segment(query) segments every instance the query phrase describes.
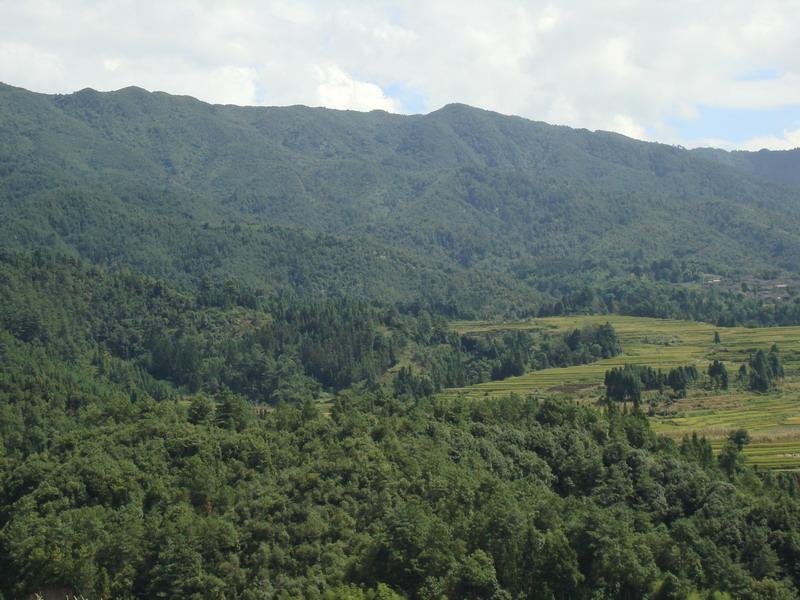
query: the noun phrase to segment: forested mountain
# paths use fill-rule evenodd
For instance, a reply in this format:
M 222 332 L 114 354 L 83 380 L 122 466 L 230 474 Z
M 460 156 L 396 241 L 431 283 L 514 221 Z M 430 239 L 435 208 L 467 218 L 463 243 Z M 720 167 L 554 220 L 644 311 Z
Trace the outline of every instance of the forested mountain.
M 756 152 L 746 151 L 737 151 L 727 152 L 723 150 L 708 148 L 693 149 L 693 153 L 705 158 L 742 169 L 760 177 L 780 183 L 800 185 L 800 148 L 780 151 L 771 151 L 764 149 Z
M 790 289 L 800 270 L 800 191 L 776 163 L 759 171 L 738 160 L 534 122 L 454 105 L 422 117 L 298 108 L 221 107 L 140 89 L 48 96 L 0 85 L 0 599 L 49 597 L 322 600 L 796 598 L 800 580 L 800 485 L 795 473 L 757 472 L 744 464 L 745 431 L 733 432 L 717 458 L 705 438 L 657 438 L 642 411 L 527 397 L 443 400 L 432 395 L 441 388 L 521 374 L 529 369 L 588 363 L 624 352 L 609 323 L 559 333 L 515 331 L 501 336 L 455 334 L 445 316 L 613 312 L 690 317 L 728 323 L 800 323 L 800 303 Z M 783 299 L 762 297 L 754 282 L 780 277 Z M 703 286 L 709 272 L 726 285 Z
M 616 134 L 557 127 L 454 104 L 422 117 L 295 107 L 253 108 L 208 105 L 194 99 L 129 88 L 106 94 L 87 89 L 70 95 L 48 96 L 3 85 L 0 91 L 0 235 L 6 248 L 53 248 L 103 264 L 122 265 L 196 286 L 204 274 L 231 278 L 268 289 L 327 295 L 351 294 L 392 302 L 422 301 L 459 314 L 495 314 L 533 310 L 587 284 L 601 287 L 627 279 L 632 271 L 651 274 L 655 262 L 671 261 L 680 281 L 697 282 L 700 273 L 778 276 L 800 266 L 800 188 L 775 182 L 792 179 L 791 163 L 778 160 L 757 168 L 738 158 L 726 160 L 669 146 L 640 142 Z

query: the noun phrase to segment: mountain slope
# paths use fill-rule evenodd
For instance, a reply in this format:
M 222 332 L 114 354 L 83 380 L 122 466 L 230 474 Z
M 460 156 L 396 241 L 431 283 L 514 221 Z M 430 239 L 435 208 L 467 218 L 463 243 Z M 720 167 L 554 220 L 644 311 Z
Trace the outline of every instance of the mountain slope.
M 425 116 L 405 116 L 297 107 L 262 108 L 209 105 L 193 99 L 129 88 L 106 94 L 87 89 L 70 95 L 48 96 L 2 85 L 0 103 L 0 235 L 11 248 L 54 247 L 101 263 L 129 265 L 146 272 L 190 283 L 209 272 L 272 288 L 288 287 L 309 293 L 352 293 L 383 300 L 426 298 L 435 303 L 466 304 L 478 312 L 490 304 L 531 305 L 556 292 L 619 277 L 663 259 L 678 260 L 688 273 L 711 272 L 727 275 L 796 272 L 800 263 L 800 189 L 771 181 L 780 167 L 748 167 L 740 160 L 632 140 L 616 134 L 558 127 L 453 104 Z
M 778 151 L 761 150 L 757 152 L 743 151 L 727 152 L 723 150 L 708 148 L 700 148 L 692 151 L 698 156 L 736 167 L 759 177 L 779 183 L 791 185 L 800 185 L 800 148 Z

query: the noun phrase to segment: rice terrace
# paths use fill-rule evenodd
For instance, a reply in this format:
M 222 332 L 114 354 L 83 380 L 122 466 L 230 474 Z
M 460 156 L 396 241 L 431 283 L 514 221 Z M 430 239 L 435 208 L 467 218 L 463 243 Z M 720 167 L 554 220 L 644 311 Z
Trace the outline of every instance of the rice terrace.
M 762 394 L 743 389 L 734 385 L 727 391 L 709 390 L 699 385 L 690 390 L 686 398 L 675 400 L 670 406 L 651 411 L 651 423 L 656 432 L 678 439 L 694 432 L 709 439 L 716 450 L 730 431 L 742 428 L 748 430 L 752 441 L 743 452 L 751 464 L 770 469 L 800 469 L 800 327 L 771 327 L 767 328 L 719 327 L 707 323 L 628 316 L 607 315 L 538 318 L 520 322 L 498 323 L 475 321 L 454 322 L 454 329 L 461 335 L 498 335 L 518 328 L 531 332 L 556 332 L 610 322 L 618 334 L 622 347 L 621 355 L 589 364 L 535 371 L 519 376 L 445 391 L 442 396 L 490 397 L 511 393 L 581 399 L 586 402 L 597 402 L 603 394 L 603 378 L 607 370 L 627 364 L 645 365 L 662 369 L 693 364 L 704 374 L 710 361 L 716 359 L 724 362 L 733 375 L 751 353 L 778 345 L 787 375 L 776 390 Z M 714 343 L 714 333 L 719 332 L 720 342 Z

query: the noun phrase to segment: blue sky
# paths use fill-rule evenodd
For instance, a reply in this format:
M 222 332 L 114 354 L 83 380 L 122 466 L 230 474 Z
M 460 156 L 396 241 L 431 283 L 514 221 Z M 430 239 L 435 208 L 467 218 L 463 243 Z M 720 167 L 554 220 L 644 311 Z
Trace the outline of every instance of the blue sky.
M 405 113 L 414 114 L 419 114 L 429 112 L 428 102 L 424 94 L 421 90 L 414 89 L 404 82 L 393 82 L 382 88 L 386 96 L 395 99 Z
M 557 124 L 615 131 L 637 138 L 684 145 L 750 149 L 800 147 L 800 52 L 796 51 L 800 19 L 798 0 L 728 0 L 649 2 L 578 0 L 494 0 L 488 3 L 459 0 L 229 0 L 225 2 L 128 0 L 105 2 L 87 0 L 12 0 L 0 3 L 0 81 L 41 92 L 67 93 L 86 87 L 109 91 L 130 85 L 193 96 L 209 102 L 248 105 L 306 105 L 355 110 L 378 109 L 401 113 L 431 112 L 452 101 Z
M 722 140 L 734 147 L 740 147 L 755 139 L 774 137 L 779 138 L 789 131 L 800 130 L 800 105 L 763 109 L 733 108 L 722 107 L 697 106 L 698 115 L 693 118 L 670 117 L 666 119 L 667 125 L 675 130 L 677 137 L 691 145 L 704 145 L 709 142 Z

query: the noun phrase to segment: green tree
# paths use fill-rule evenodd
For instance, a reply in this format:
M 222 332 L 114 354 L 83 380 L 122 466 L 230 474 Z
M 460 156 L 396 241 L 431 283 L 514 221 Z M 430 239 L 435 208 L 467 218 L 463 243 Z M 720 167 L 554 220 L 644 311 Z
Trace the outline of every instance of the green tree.
M 487 600 L 504 598 L 509 596 L 503 594 L 498 583 L 494 565 L 492 558 L 480 549 L 467 556 L 459 565 L 454 573 L 453 597 L 474 600 Z
M 252 405 L 245 398 L 226 389 L 221 392 L 218 396 L 216 414 L 216 422 L 221 427 L 241 431 L 245 429 L 252 419 L 253 415 Z
M 758 350 L 755 355 L 749 361 L 749 388 L 755 391 L 766 392 L 771 388 L 773 381 L 772 368 L 766 355 L 762 350 Z
M 767 356 L 770 370 L 773 379 L 784 378 L 784 371 L 780 357 L 779 350 L 777 344 L 773 344 Z
M 216 406 L 212 399 L 202 393 L 193 396 L 188 409 L 188 417 L 190 422 L 194 424 L 198 424 L 206 422 L 212 418 L 216 408 Z
M 718 457 L 719 465 L 730 477 L 742 470 L 743 460 L 741 454 L 744 447 L 749 444 L 750 440 L 748 432 L 743 429 L 739 429 L 730 433 Z
M 713 387 L 725 390 L 728 389 L 729 383 L 729 378 L 727 370 L 724 364 L 720 361 L 715 359 L 708 367 L 708 374 Z

